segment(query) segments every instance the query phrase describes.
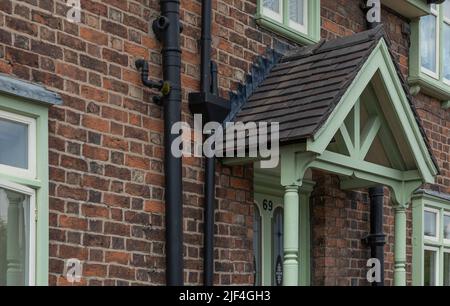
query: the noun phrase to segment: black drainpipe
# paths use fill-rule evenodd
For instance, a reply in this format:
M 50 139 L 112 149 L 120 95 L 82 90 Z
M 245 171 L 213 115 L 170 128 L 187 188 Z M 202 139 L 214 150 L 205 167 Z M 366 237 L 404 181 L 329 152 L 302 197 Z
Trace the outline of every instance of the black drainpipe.
M 212 7 L 211 0 L 202 0 L 202 19 L 201 44 L 201 93 L 191 93 L 189 96 L 189 103 L 192 114 L 203 114 L 204 123 L 212 121 L 222 123 L 230 111 L 228 101 L 218 96 L 217 71 L 217 65 L 211 61 L 211 23 Z M 214 230 L 215 196 L 215 167 L 216 157 L 211 158 L 205 157 L 205 187 L 204 210 L 204 286 L 212 286 L 214 278 Z
M 181 135 L 171 133 L 171 129 L 174 123 L 181 121 L 181 60 L 180 33 L 182 29 L 180 22 L 180 0 L 160 0 L 161 16 L 153 22 L 153 30 L 162 44 L 163 76 L 164 82 L 159 83 L 148 80 L 148 64 L 142 60 L 136 61 L 136 67 L 141 70 L 144 85 L 161 90 L 162 95 L 154 97 L 155 102 L 164 106 L 165 177 L 166 239 L 166 282 L 168 286 L 184 286 L 183 273 L 183 222 L 182 199 L 182 160 L 173 156 L 171 152 L 171 146 L 174 140 Z
M 369 189 L 370 207 L 370 234 L 367 236 L 366 241 L 370 246 L 371 250 L 371 258 L 375 258 L 379 260 L 380 264 L 380 282 L 375 282 L 371 284 L 374 286 L 384 286 L 384 254 L 385 236 L 383 230 L 383 220 L 384 188 L 383 186 L 378 186 Z

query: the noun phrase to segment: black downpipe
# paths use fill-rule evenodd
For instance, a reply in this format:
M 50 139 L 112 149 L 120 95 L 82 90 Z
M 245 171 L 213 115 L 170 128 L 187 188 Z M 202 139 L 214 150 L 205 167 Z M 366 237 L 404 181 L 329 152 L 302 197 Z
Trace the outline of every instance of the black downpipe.
M 215 201 L 215 157 L 205 157 L 205 188 L 204 211 L 204 286 L 212 286 L 214 282 L 214 235 Z M 211 35 L 211 17 L 212 9 L 211 0 L 202 0 L 202 23 L 201 46 L 201 93 L 212 93 L 211 71 L 212 73 L 211 56 L 211 44 L 212 40 Z
M 371 285 L 376 286 L 384 286 L 384 254 L 385 236 L 383 230 L 383 220 L 384 186 L 377 186 L 369 189 L 370 205 L 370 234 L 367 238 L 367 242 L 370 246 L 371 250 L 371 258 L 375 258 L 378 259 L 381 265 L 380 268 L 381 275 L 380 276 L 380 282 L 375 282 Z
M 172 143 L 180 134 L 171 134 L 173 124 L 181 121 L 181 58 L 180 35 L 182 28 L 180 22 L 180 0 L 160 0 L 161 14 L 153 23 L 152 27 L 158 40 L 162 43 L 162 54 L 163 76 L 164 81 L 159 83 L 148 80 L 149 69 L 148 64 L 142 60 L 136 61 L 136 67 L 141 70 L 143 84 L 151 88 L 155 88 L 161 90 L 161 95 L 153 97 L 154 102 L 164 107 L 164 147 L 165 171 L 166 245 L 166 285 L 171 286 L 184 286 L 183 271 L 183 221 L 182 198 L 182 159 L 174 156 L 171 151 Z

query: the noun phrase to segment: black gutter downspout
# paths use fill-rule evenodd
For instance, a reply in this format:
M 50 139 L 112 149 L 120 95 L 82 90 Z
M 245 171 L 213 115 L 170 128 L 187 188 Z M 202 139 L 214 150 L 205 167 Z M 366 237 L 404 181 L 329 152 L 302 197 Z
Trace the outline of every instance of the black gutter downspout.
M 164 136 L 165 182 L 166 258 L 166 285 L 171 286 L 184 286 L 183 273 L 183 221 L 182 198 L 182 159 L 174 156 L 171 151 L 172 143 L 180 134 L 171 134 L 173 124 L 181 121 L 181 58 L 180 35 L 182 28 L 180 22 L 180 0 L 160 0 L 161 14 L 153 23 L 152 27 L 158 40 L 162 43 L 163 81 L 159 83 L 148 80 L 149 64 L 143 60 L 136 61 L 136 66 L 141 72 L 142 81 L 145 86 L 161 90 L 161 95 L 153 97 L 154 102 L 164 107 Z
M 370 246 L 371 250 L 371 258 L 375 258 L 379 260 L 380 264 L 380 282 L 376 282 L 372 283 L 372 286 L 384 286 L 384 254 L 385 236 L 383 232 L 383 218 L 384 190 L 384 186 L 378 186 L 369 189 L 370 205 L 370 233 L 366 240 Z
M 205 157 L 205 187 L 204 210 L 204 286 L 213 286 L 214 270 L 214 246 L 215 190 L 215 157 Z M 211 71 L 211 44 L 212 40 L 211 35 L 211 17 L 212 9 L 211 0 L 202 0 L 202 23 L 201 46 L 201 91 L 204 93 L 211 92 Z
M 189 105 L 192 113 L 203 115 L 204 124 L 207 122 L 216 122 L 223 123 L 230 110 L 229 102 L 218 96 L 217 65 L 211 61 L 211 37 L 212 7 L 211 0 L 202 0 L 202 14 L 201 49 L 201 88 L 199 93 L 189 93 Z M 215 167 L 216 157 L 205 157 L 205 187 L 204 210 L 204 286 L 212 286 L 214 282 L 214 236 L 215 190 Z
M 167 275 L 166 283 L 170 286 L 184 286 L 183 273 L 183 222 L 182 199 L 182 159 L 174 157 L 171 151 L 172 142 L 181 135 L 171 134 L 173 124 L 181 121 L 181 58 L 180 35 L 181 30 L 180 21 L 180 0 L 161 0 L 160 2 L 162 17 L 167 19 L 167 25 L 159 23 L 165 30 L 162 36 L 163 50 L 162 48 L 163 72 L 163 78 L 169 82 L 171 88 L 169 93 L 165 96 L 163 101 L 164 105 L 165 171 L 166 233 L 166 249 Z

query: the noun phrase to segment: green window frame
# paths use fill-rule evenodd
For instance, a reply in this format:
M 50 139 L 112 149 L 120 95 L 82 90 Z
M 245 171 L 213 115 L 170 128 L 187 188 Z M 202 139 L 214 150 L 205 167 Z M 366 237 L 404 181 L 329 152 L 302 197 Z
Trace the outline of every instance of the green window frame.
M 450 0 L 447 0 L 445 3 L 437 5 L 431 5 L 430 10 L 431 14 L 412 20 L 411 25 L 410 71 L 409 82 L 412 87 L 412 93 L 416 94 L 421 91 L 426 94 L 441 100 L 444 108 L 450 107 L 450 77 L 445 77 L 450 72 L 450 17 L 445 17 L 444 10 L 446 4 L 450 12 Z M 422 34 L 422 27 L 429 26 L 428 32 L 435 32 L 436 45 L 423 43 Z M 432 64 L 435 68 L 431 70 L 423 60 L 426 49 L 434 49 Z M 432 22 L 433 17 L 436 23 Z M 430 37 L 429 33 L 426 37 Z
M 427 2 L 427 0 L 381 0 L 381 4 L 388 7 L 393 10 L 408 18 L 415 18 L 426 15 L 430 13 L 430 7 Z
M 11 114 L 11 118 L 28 118 L 30 122 L 33 122 L 35 127 L 30 138 L 34 138 L 35 142 L 30 141 L 30 145 L 34 148 L 29 148 L 32 155 L 31 160 L 39 161 L 31 164 L 28 171 L 22 171 L 16 168 L 0 168 L 0 187 L 5 188 L 7 192 L 11 191 L 19 193 L 30 197 L 29 214 L 31 216 L 28 230 L 31 238 L 28 246 L 26 266 L 32 267 L 32 273 L 29 274 L 26 282 L 20 285 L 38 285 L 36 286 L 48 285 L 49 235 L 49 210 L 48 205 L 49 189 L 48 184 L 49 180 L 48 159 L 48 105 L 8 94 L 0 92 L 0 112 L 3 114 Z M 11 276 L 11 274 L 5 278 L 10 278 L 9 282 L 12 284 L 23 278 Z M 8 198 L 10 206 L 12 202 L 11 198 Z M 11 257 L 9 251 L 7 257 Z
M 273 0 L 279 5 L 273 10 L 269 10 L 265 4 L 267 0 L 258 0 L 257 9 L 256 21 L 260 26 L 276 33 L 298 44 L 307 45 L 317 43 L 320 39 L 320 29 L 321 25 L 320 18 L 320 0 L 303 0 L 303 10 L 304 14 L 301 18 L 303 21 L 303 25 L 292 21 L 290 7 L 292 8 L 292 0 Z
M 412 198 L 413 210 L 413 285 L 417 286 L 430 285 L 450 285 L 450 222 L 450 195 L 444 195 L 429 191 L 421 190 Z M 426 215 L 434 219 L 434 223 L 425 222 Z M 434 273 L 426 273 L 431 271 L 431 266 L 434 270 Z M 430 224 L 434 225 L 430 231 Z M 432 277 L 428 274 L 434 275 Z

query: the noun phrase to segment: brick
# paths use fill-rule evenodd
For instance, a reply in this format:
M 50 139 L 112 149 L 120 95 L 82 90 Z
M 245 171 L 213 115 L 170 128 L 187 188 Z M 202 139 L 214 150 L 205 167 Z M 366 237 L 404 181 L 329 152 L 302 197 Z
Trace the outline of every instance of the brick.
M 85 230 L 87 229 L 87 225 L 86 220 L 79 218 L 74 217 L 70 217 L 63 215 L 62 214 L 59 218 L 59 226 L 63 228 L 68 228 L 76 230 Z
M 105 133 L 109 132 L 109 122 L 106 120 L 94 117 L 95 116 L 84 115 L 82 121 L 82 125 L 87 128 L 101 132 L 105 132 Z
M 7 16 L 6 19 L 6 25 L 10 28 L 23 33 L 33 36 L 37 36 L 38 32 L 38 27 L 37 25 L 30 22 L 15 18 Z
M 26 66 L 33 67 L 37 68 L 39 65 L 39 59 L 38 55 L 32 53 L 17 49 L 9 48 L 11 47 L 6 47 L 6 59 L 12 62 L 13 63 L 18 63 Z
M 81 27 L 80 30 L 80 37 L 88 41 L 97 45 L 108 45 L 108 35 L 105 34 L 96 30 L 89 28 Z
M 83 147 L 83 156 L 90 159 L 103 161 L 107 161 L 109 158 L 109 152 L 108 150 L 97 147 L 92 146 L 85 144 Z

